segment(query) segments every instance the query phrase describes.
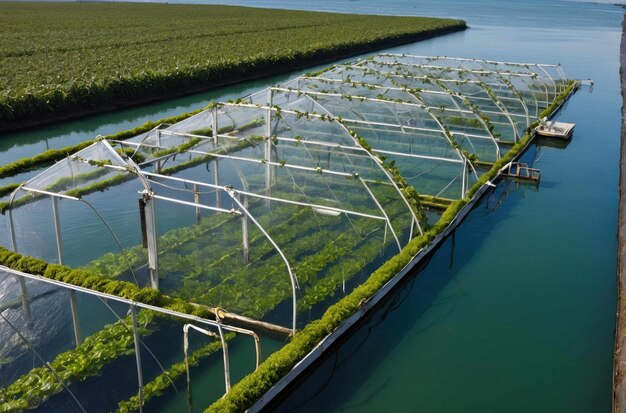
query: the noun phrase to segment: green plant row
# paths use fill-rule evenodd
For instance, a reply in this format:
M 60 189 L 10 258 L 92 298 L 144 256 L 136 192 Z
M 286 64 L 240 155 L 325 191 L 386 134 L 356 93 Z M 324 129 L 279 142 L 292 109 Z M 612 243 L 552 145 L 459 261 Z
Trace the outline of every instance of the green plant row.
M 113 186 L 135 179 L 135 175 L 132 170 L 128 170 L 129 174 L 117 174 L 111 177 L 98 181 L 92 183 L 88 185 L 71 189 L 63 192 L 66 195 L 81 198 L 92 193 L 101 192 Z M 86 182 L 106 173 L 106 170 L 97 170 L 72 177 L 63 177 L 45 189 L 51 191 L 62 188 L 68 184 Z M 161 170 L 161 174 L 171 174 L 209 161 L 213 159 L 214 155 L 205 155 L 189 160 Z M 13 209 L 38 199 L 45 195 L 29 193 L 15 200 L 11 205 Z M 227 146 L 217 151 L 216 153 L 227 153 L 231 151 L 237 151 L 252 145 L 251 142 L 243 140 Z M 145 160 L 144 155 L 129 148 L 124 148 L 123 152 L 131 156 L 139 162 Z M 9 201 L 2 201 L 0 204 L 0 213 L 4 214 L 9 207 Z M 178 147 L 169 154 L 178 153 Z M 94 166 L 104 166 L 96 164 L 92 162 Z
M 176 298 L 167 297 L 155 290 L 148 288 L 140 288 L 128 282 L 109 279 L 87 271 L 54 264 L 49 264 L 42 260 L 18 254 L 0 247 L 0 264 L 10 268 L 83 287 L 135 301 L 206 318 L 213 317 L 208 309 L 191 305 Z M 67 385 L 97 375 L 106 364 L 121 356 L 134 353 L 133 336 L 129 318 L 119 322 L 105 326 L 102 330 L 87 338 L 76 348 L 57 355 L 50 365 Z M 34 408 L 51 396 L 64 389 L 48 368 L 35 368 L 0 391 L 0 412 L 15 412 Z M 139 311 L 138 315 L 142 325 L 147 326 L 152 319 L 152 312 Z M 150 334 L 152 330 L 143 328 L 141 332 L 145 335 Z
M 88 140 L 75 145 L 65 147 L 58 149 L 50 149 L 28 158 L 22 158 L 8 164 L 0 166 L 0 178 L 4 178 L 16 175 L 27 171 L 34 170 L 53 163 L 77 152 L 87 147 L 96 142 L 96 140 Z M 198 110 L 167 118 L 154 122 L 150 121 L 132 129 L 105 136 L 102 138 L 112 140 L 124 140 L 149 131 L 162 124 L 175 123 L 188 118 L 205 109 Z M 128 148 L 124 148 L 125 153 L 130 156 L 134 152 Z M 136 162 L 141 163 L 144 159 L 137 157 L 132 157 Z
M 10 194 L 12 192 L 20 186 L 20 183 L 12 183 L 14 184 L 10 184 L 0 187 L 0 197 Z
M 413 239 L 402 251 L 373 272 L 367 280 L 338 302 L 327 309 L 321 319 L 311 322 L 294 336 L 291 342 L 273 354 L 254 372 L 247 376 L 234 386 L 229 393 L 209 407 L 206 411 L 212 413 L 241 412 L 249 408 L 266 392 L 298 363 L 323 339 L 337 328 L 360 308 L 362 304 L 374 296 L 382 287 L 402 270 L 420 251 L 431 243 L 437 235 L 445 230 L 486 181 L 494 178 L 504 164 L 510 161 L 525 148 L 532 138 L 532 129 L 523 138 L 472 187 L 465 198 L 451 203 L 436 224 L 422 235 Z M 550 116 L 578 85 L 573 81 L 541 115 Z
M 132 353 L 132 336 L 126 327 L 114 324 L 97 333 L 76 349 L 69 351 L 58 356 L 53 363 L 55 370 L 69 383 L 97 374 L 104 365 L 117 357 Z M 136 300 L 142 297 L 139 290 L 133 284 L 106 279 L 86 271 L 74 270 L 58 265 L 48 265 L 43 261 L 26 257 L 4 250 L 0 255 L 0 263 L 16 269 L 46 276 L 55 279 L 79 285 Z M 32 392 L 25 394 L 23 389 L 39 377 L 43 383 L 56 380 L 46 368 L 32 371 L 3 390 L 3 399 L 8 401 L 6 406 L 9 412 L 15 407 L 18 411 L 27 407 L 33 407 L 46 398 L 62 390 L 61 385 L 47 386 L 42 386 L 42 392 Z M 170 374 L 171 378 L 181 374 L 181 365 L 175 365 L 166 373 L 160 376 L 147 387 L 148 395 L 157 396 L 169 383 L 166 375 Z M 151 289 L 146 300 L 144 295 L 142 301 L 150 301 L 154 304 L 168 302 L 165 298 L 153 299 L 155 295 L 161 295 Z M 81 363 L 79 366 L 72 362 L 72 355 L 75 350 Z M 107 357 L 92 356 L 94 351 L 99 355 L 105 353 Z M 98 347 L 94 349 L 91 343 L 98 343 Z M 109 341 L 115 342 L 116 346 L 108 344 Z M 130 400 L 131 405 L 137 401 Z M 178 305 L 184 305 L 179 300 Z M 65 372 L 72 371 L 74 375 Z M 83 366 L 89 366 L 88 370 Z
M 127 104 L 279 72 L 284 72 L 334 58 L 466 28 L 465 23 L 459 20 L 412 17 L 354 15 L 207 5 L 67 4 L 26 5 L 8 3 L 0 6 L 0 127 L 11 127 L 34 118 L 51 118 Z M 171 21 L 185 22 L 172 26 Z

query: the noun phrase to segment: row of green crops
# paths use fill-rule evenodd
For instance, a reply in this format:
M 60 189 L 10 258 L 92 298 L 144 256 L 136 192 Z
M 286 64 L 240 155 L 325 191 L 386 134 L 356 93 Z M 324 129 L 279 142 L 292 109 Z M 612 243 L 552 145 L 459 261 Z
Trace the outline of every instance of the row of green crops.
M 22 158 L 10 163 L 4 165 L 0 165 L 0 178 L 4 178 L 14 176 L 21 173 L 42 168 L 79 151 L 94 143 L 96 140 L 90 140 L 74 145 L 65 147 L 58 149 L 51 149 L 40 153 L 32 157 Z M 204 109 L 200 109 L 195 111 L 180 115 L 159 120 L 155 122 L 147 122 L 135 128 L 109 135 L 103 137 L 106 139 L 115 140 L 122 140 L 130 138 L 149 131 L 160 125 L 165 124 L 175 123 L 185 119 L 199 112 Z
M 165 296 L 157 291 L 149 288 L 140 288 L 131 283 L 107 278 L 91 272 L 55 264 L 49 264 L 42 260 L 12 252 L 0 247 L 0 264 L 13 269 L 80 286 L 105 293 L 119 296 L 124 298 L 205 318 L 215 317 L 205 308 L 188 304 L 181 300 Z M 121 321 L 108 325 L 96 333 L 88 337 L 77 347 L 60 354 L 49 364 L 66 384 L 71 384 L 99 374 L 104 366 L 117 358 L 134 353 L 133 333 L 129 323 L 131 318 L 127 317 Z M 16 412 L 34 408 L 42 403 L 48 398 L 62 391 L 63 386 L 47 367 L 35 368 L 0 391 L 0 412 Z M 150 335 L 154 330 L 150 325 L 155 313 L 141 310 L 138 314 L 142 336 Z M 156 393 L 161 385 L 157 383 L 152 384 Z
M 62 116 L 72 112 L 91 111 L 203 88 L 319 63 L 323 60 L 371 50 L 386 45 L 412 41 L 429 36 L 466 28 L 464 21 L 432 18 L 354 15 L 207 5 L 127 4 L 0 3 L 0 130 L 17 126 L 23 123 Z

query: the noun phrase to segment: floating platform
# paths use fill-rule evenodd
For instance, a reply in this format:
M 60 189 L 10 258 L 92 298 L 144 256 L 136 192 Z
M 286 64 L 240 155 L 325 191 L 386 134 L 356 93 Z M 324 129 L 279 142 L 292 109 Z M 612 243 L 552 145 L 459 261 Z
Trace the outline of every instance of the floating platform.
M 529 164 L 518 162 L 510 162 L 502 171 L 502 176 L 523 180 L 530 181 L 539 184 L 541 173 L 539 169 L 532 168 L 527 165 Z
M 547 121 L 544 119 L 539 126 L 535 128 L 536 133 L 541 136 L 569 140 L 572 136 L 575 125 L 574 123 L 567 123 L 561 122 Z

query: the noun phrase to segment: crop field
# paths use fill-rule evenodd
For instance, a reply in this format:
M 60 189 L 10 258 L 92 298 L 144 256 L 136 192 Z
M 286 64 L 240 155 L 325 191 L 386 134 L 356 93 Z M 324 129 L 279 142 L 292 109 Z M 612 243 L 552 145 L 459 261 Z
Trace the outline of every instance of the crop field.
M 212 86 L 267 74 L 281 72 L 389 44 L 410 41 L 439 33 L 465 28 L 465 23 L 458 20 L 412 17 L 351 15 L 204 5 L 130 4 L 88 4 L 0 3 L 0 129 L 10 129 L 23 124 L 115 107 L 175 94 L 208 88 Z

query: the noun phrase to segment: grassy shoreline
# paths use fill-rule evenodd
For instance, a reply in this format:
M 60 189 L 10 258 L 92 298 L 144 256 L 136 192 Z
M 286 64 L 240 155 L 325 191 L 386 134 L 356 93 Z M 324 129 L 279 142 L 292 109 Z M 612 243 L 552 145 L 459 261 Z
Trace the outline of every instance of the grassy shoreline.
M 376 16 L 261 9 L 242 7 L 198 5 L 42 4 L 0 3 L 1 18 L 0 43 L 0 99 L 0 131 L 15 130 L 193 93 L 234 83 L 288 72 L 371 51 L 465 29 L 466 23 L 459 20 L 411 17 Z M 88 31 L 96 31 L 94 36 L 80 36 Z M 75 42 L 74 37 L 90 39 Z M 187 34 L 189 26 L 193 27 L 192 34 Z M 178 25 L 164 24 L 174 20 Z

